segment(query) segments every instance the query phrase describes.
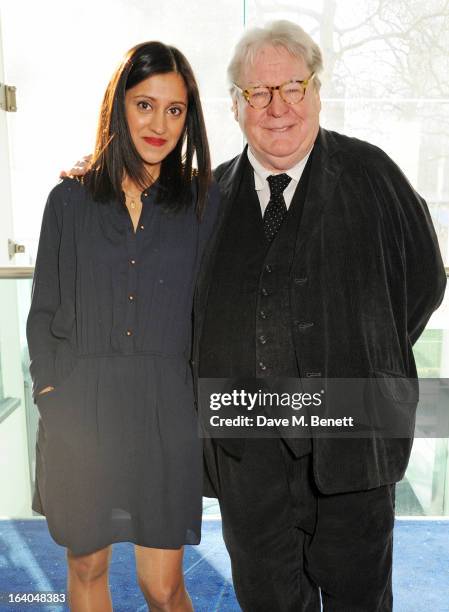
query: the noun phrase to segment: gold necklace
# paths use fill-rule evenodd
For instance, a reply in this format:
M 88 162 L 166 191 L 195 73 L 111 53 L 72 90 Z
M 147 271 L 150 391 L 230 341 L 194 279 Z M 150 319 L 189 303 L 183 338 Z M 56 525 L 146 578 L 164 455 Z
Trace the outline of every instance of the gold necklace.
M 126 197 L 130 199 L 130 203 L 129 204 L 131 209 L 133 210 L 136 208 L 137 202 L 136 203 L 137 196 L 135 196 L 125 191 L 124 192 Z M 137 195 L 139 196 L 142 194 L 140 193 Z

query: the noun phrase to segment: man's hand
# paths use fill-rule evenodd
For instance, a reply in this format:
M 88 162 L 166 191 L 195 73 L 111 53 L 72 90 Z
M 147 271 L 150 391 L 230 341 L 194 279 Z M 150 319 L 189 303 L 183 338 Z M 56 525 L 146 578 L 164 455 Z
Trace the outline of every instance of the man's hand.
M 92 155 L 86 155 L 81 160 L 76 162 L 75 166 L 68 171 L 62 170 L 59 176 L 60 178 L 71 177 L 84 176 L 86 172 L 90 162 L 92 158 Z

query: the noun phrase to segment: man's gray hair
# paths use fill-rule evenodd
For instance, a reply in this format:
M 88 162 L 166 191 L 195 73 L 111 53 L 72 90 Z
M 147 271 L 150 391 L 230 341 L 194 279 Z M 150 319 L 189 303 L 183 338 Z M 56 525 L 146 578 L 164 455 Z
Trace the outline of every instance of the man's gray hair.
M 302 58 L 311 72 L 319 73 L 323 68 L 322 54 L 320 48 L 313 40 L 301 27 L 290 21 L 284 20 L 279 20 L 268 23 L 262 28 L 252 28 L 245 33 L 235 47 L 234 54 L 228 67 L 228 76 L 231 87 L 231 92 L 235 91 L 231 84 L 235 83 L 240 85 L 244 67 L 254 62 L 255 57 L 261 49 L 268 46 L 284 48 L 295 57 Z M 315 85 L 319 88 L 321 84 L 317 75 L 314 79 Z

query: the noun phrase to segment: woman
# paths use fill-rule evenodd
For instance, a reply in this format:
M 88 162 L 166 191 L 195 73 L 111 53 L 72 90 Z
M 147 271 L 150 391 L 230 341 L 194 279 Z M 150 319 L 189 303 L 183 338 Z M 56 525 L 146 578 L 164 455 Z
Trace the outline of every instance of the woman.
M 112 542 L 134 541 L 139 584 L 152 610 L 193 610 L 182 580 L 183 545 L 200 543 L 202 446 L 198 437 L 189 362 L 193 292 L 199 263 L 214 220 L 218 202 L 217 190 L 210 187 L 211 174 L 208 146 L 197 85 L 189 63 L 177 49 L 153 41 L 132 48 L 111 79 L 102 104 L 95 150 L 90 169 L 82 183 L 67 179 L 52 190 L 45 209 L 34 278 L 32 303 L 27 326 L 35 400 L 40 412 L 36 465 L 36 490 L 32 508 L 46 517 L 52 538 L 67 548 L 69 601 L 76 612 L 112 610 L 106 578 Z M 191 169 L 195 155 L 199 171 Z

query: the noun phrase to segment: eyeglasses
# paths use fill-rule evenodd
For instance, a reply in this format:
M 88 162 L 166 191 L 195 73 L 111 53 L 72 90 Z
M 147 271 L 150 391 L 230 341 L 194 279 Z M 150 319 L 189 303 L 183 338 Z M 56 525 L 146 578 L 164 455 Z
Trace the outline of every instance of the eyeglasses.
M 262 109 L 268 107 L 272 100 L 274 90 L 278 91 L 283 101 L 288 104 L 295 104 L 301 102 L 305 95 L 308 84 L 314 79 L 316 73 L 312 73 L 306 80 L 291 80 L 277 86 L 256 86 L 243 89 L 234 83 L 233 84 L 242 94 L 250 106 L 256 109 Z

